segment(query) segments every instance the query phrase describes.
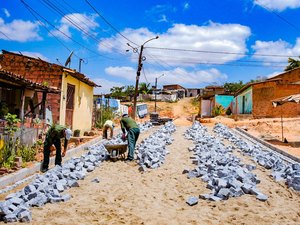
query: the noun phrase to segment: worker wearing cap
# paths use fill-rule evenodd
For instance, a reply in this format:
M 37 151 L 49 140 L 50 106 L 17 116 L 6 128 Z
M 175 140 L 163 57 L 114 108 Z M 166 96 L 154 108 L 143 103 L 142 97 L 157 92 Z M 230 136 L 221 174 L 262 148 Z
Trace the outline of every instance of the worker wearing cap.
M 127 130 L 128 148 L 128 156 L 126 160 L 126 161 L 130 161 L 134 160 L 134 152 L 136 144 L 137 141 L 140 133 L 140 130 L 138 124 L 133 119 L 128 116 L 128 114 L 123 114 L 121 121 L 120 119 L 121 128 L 123 133 L 122 140 L 125 136 L 125 134 Z
M 50 148 L 53 144 L 56 148 L 55 165 L 61 165 L 62 160 L 62 156 L 64 157 L 66 153 L 67 149 L 67 145 L 69 140 L 72 135 L 72 131 L 69 129 L 61 125 L 53 124 L 49 129 L 46 134 L 46 136 L 44 144 L 44 157 L 42 167 L 42 172 L 46 172 L 48 170 L 50 153 Z M 61 139 L 64 138 L 64 150 L 62 154 L 61 152 Z
M 108 120 L 104 123 L 103 128 L 103 139 L 107 139 L 108 135 L 108 129 L 110 132 L 110 139 L 112 139 L 113 135 L 114 123 L 112 122 L 114 121 Z

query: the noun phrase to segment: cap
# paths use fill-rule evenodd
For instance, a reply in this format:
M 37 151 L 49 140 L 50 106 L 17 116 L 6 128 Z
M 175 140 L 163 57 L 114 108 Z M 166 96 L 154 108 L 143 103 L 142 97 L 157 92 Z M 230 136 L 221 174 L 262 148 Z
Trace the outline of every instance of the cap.
M 72 131 L 70 129 L 66 129 L 65 132 L 65 137 L 67 140 L 71 140 L 70 139 L 72 135 Z
M 127 117 L 129 115 L 125 113 L 125 114 L 122 115 L 122 117 Z

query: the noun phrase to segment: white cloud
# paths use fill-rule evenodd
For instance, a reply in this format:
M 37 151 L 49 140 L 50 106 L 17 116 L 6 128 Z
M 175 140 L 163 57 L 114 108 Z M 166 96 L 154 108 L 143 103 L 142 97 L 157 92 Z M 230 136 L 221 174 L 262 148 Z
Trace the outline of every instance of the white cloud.
M 283 11 L 288 8 L 295 9 L 300 7 L 300 0 L 254 0 L 254 4 L 259 5 L 263 7 L 266 7 L 272 10 Z
M 289 44 L 289 43 L 282 40 L 274 41 L 270 41 L 266 42 L 262 41 L 256 41 L 254 46 L 253 44 L 252 48 L 255 50 L 254 58 L 259 59 L 266 63 L 267 62 L 280 62 L 284 63 L 285 61 L 287 64 L 288 56 L 296 56 L 300 55 L 300 38 L 298 38 L 295 45 L 293 46 Z M 285 57 L 267 56 L 263 56 L 265 55 L 281 55 Z
M 183 9 L 186 10 L 188 10 L 190 8 L 190 4 L 187 2 L 186 1 L 183 5 Z
M 12 40 L 22 42 L 24 42 L 36 40 L 40 40 L 43 39 L 39 36 L 38 32 L 39 28 L 39 24 L 28 21 L 20 20 L 14 20 L 10 23 L 5 23 L 5 22 L 1 17 L 0 19 L 0 39 L 7 40 Z M 1 34 L 4 33 L 5 35 Z
M 241 55 L 231 54 L 217 54 L 204 52 L 202 51 L 229 52 L 234 52 L 243 53 L 247 52 L 246 41 L 251 33 L 250 28 L 237 24 L 221 24 L 210 22 L 206 26 L 175 24 L 164 33 L 160 34 L 153 33 L 146 28 L 132 29 L 128 28 L 121 32 L 134 43 L 142 44 L 147 40 L 156 36 L 159 35 L 159 39 L 151 41 L 145 45 L 145 50 L 144 54 L 147 58 L 147 63 L 157 63 L 157 61 L 164 62 L 169 65 L 178 66 L 188 66 L 187 65 L 193 66 L 199 63 L 224 63 L 236 60 L 242 57 Z M 105 52 L 124 52 L 128 47 L 125 40 L 119 36 L 109 38 L 105 39 L 99 43 L 98 50 Z M 186 49 L 192 50 L 196 52 L 186 51 L 169 51 L 165 49 L 151 49 L 146 47 L 148 46 L 161 48 Z M 136 60 L 136 54 L 134 54 L 133 59 Z M 157 60 L 150 60 L 154 58 Z
M 106 67 L 105 70 L 106 74 L 113 76 L 118 77 L 124 78 L 131 81 L 135 80 L 136 72 L 136 70 L 134 68 L 130 67 Z
M 189 71 L 183 68 L 177 67 L 173 69 L 166 71 L 151 70 L 146 72 L 147 81 L 145 79 L 142 73 L 140 77 L 140 82 L 150 82 L 154 85 L 155 78 L 159 76 L 159 84 L 165 84 L 176 83 L 181 84 L 198 86 L 202 84 L 215 82 L 219 83 L 223 81 L 227 80 L 227 75 L 222 73 L 218 70 L 213 68 L 205 70 L 196 70 L 196 69 Z M 136 69 L 131 67 L 109 67 L 105 69 L 106 74 L 113 76 L 119 77 L 128 80 L 131 84 L 136 78 Z M 164 74 L 164 76 L 160 75 Z
M 162 18 L 157 21 L 159 22 L 168 22 L 167 16 L 164 14 L 162 14 L 161 17 Z
M 93 31 L 100 25 L 95 21 L 97 17 L 98 16 L 94 14 L 90 15 L 82 14 L 78 13 L 74 13 L 72 14 L 68 14 L 63 17 L 60 21 L 60 25 L 57 30 L 51 31 L 54 35 L 63 39 L 67 39 L 67 37 L 63 34 L 65 34 L 70 37 L 72 36 L 71 32 L 71 28 L 76 30 L 80 32 L 85 38 L 89 35 L 90 36 L 96 36 L 96 32 Z
M 3 11 L 6 17 L 10 17 L 10 13 L 6 8 L 2 8 Z
M 113 87 L 119 87 L 124 86 L 124 84 L 119 82 L 110 81 L 105 79 L 99 78 L 95 79 L 92 80 L 97 84 L 102 86 L 100 87 L 96 87 L 94 90 L 94 94 L 103 94 L 110 93 L 110 89 Z

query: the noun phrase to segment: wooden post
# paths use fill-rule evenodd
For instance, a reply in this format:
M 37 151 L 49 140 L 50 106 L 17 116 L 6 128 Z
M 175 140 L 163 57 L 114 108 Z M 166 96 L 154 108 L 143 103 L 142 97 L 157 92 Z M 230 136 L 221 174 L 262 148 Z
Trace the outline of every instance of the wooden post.
M 20 143 L 23 144 L 24 127 L 24 114 L 25 98 L 25 88 L 23 89 L 21 89 L 21 108 L 20 113 L 19 117 L 20 115 L 21 125 L 21 130 L 20 139 Z

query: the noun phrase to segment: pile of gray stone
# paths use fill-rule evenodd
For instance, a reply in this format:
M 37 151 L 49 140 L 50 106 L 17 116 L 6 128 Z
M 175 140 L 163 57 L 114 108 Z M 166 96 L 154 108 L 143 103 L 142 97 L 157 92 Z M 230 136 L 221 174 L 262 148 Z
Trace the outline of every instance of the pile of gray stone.
M 138 123 L 139 128 L 141 133 L 142 133 L 152 128 L 153 126 L 153 124 L 149 121 L 147 121 L 143 123 Z
M 85 178 L 88 172 L 91 172 L 107 158 L 107 152 L 103 145 L 100 144 L 89 147 L 89 151 L 80 157 L 74 157 L 67 161 L 61 166 L 56 166 L 42 175 L 36 175 L 36 178 L 28 185 L 19 191 L 8 195 L 3 202 L 0 202 L 0 221 L 9 222 L 30 222 L 32 218 L 30 207 L 41 207 L 48 203 L 53 203 L 70 200 L 72 197 L 68 194 L 61 194 L 67 189 L 73 187 L 79 187 L 79 183 L 77 181 Z
M 170 145 L 173 141 L 174 140 L 171 136 L 176 130 L 176 126 L 170 121 L 164 125 L 164 126 L 157 130 L 151 135 L 147 138 L 142 141 L 136 148 L 136 152 L 138 163 L 140 166 L 139 170 L 142 171 L 146 171 L 146 168 L 149 168 L 154 169 L 159 167 L 164 163 L 166 155 L 170 152 L 166 149 L 166 145 Z
M 193 152 L 192 161 L 197 167 L 191 170 L 185 169 L 183 172 L 189 179 L 194 178 L 200 178 L 207 183 L 207 186 L 212 192 L 208 194 L 201 194 L 199 197 L 203 199 L 207 199 L 213 201 L 226 200 L 231 197 L 237 197 L 246 194 L 254 194 L 258 200 L 267 201 L 267 196 L 262 193 L 257 189 L 256 184 L 261 182 L 251 170 L 255 169 L 255 166 L 242 163 L 240 158 L 232 154 L 234 147 L 230 145 L 226 146 L 224 144 L 220 139 L 210 135 L 205 127 L 197 121 L 185 132 L 185 137 L 188 139 L 193 140 L 195 146 L 189 148 L 189 151 Z M 186 201 L 190 205 L 195 205 L 197 200 L 195 197 L 191 197 Z
M 283 160 L 279 155 L 274 153 L 266 148 L 260 145 L 256 144 L 252 144 L 246 141 L 239 137 L 225 125 L 219 123 L 214 126 L 214 132 L 218 134 L 219 136 L 223 137 L 233 143 L 236 147 L 242 151 L 242 153 L 251 156 L 253 160 L 257 162 L 261 166 L 267 169 L 271 169 L 272 171 L 271 176 L 277 181 L 284 181 L 290 187 L 297 191 L 300 191 L 300 163 L 290 163 Z

